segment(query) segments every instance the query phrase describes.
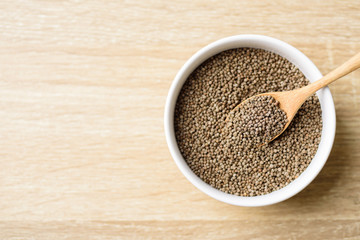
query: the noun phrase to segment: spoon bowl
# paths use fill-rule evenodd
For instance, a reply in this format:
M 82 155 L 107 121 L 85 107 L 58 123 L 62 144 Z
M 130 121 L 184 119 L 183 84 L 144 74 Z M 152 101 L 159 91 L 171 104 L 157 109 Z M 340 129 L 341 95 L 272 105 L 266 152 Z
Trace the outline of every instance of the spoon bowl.
M 246 102 L 254 98 L 262 96 L 270 96 L 274 98 L 278 103 L 279 101 L 279 108 L 283 110 L 286 114 L 287 118 L 287 122 L 283 129 L 269 141 L 268 142 L 272 141 L 281 135 L 287 128 L 290 124 L 296 113 L 298 109 L 295 110 L 289 103 L 287 100 L 288 95 L 293 93 L 295 91 L 287 91 L 283 92 L 270 92 L 266 93 L 258 94 L 246 99 L 239 104 L 232 110 L 230 112 L 227 116 L 226 120 L 224 120 L 228 123 L 230 114 L 243 106 L 245 102 Z M 266 144 L 266 142 L 263 143 L 259 145 L 257 146 L 260 147 Z M 300 108 L 301 104 L 299 107 Z

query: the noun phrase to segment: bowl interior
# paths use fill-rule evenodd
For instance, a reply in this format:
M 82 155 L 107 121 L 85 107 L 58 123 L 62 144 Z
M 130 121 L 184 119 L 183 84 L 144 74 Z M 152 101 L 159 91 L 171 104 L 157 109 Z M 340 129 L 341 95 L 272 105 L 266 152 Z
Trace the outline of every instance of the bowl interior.
M 240 35 L 219 40 L 205 47 L 192 56 L 184 65 L 177 74 L 170 89 L 166 104 L 164 121 L 166 137 L 170 152 L 180 170 L 184 174 L 187 179 L 203 192 L 216 199 L 230 204 L 242 206 L 262 206 L 276 203 L 291 197 L 306 187 L 317 175 L 324 165 L 330 153 L 335 135 L 335 110 L 333 100 L 330 91 L 327 87 L 320 90 L 316 93 L 320 101 L 323 122 L 321 140 L 316 154 L 307 169 L 295 180 L 288 185 L 281 189 L 265 195 L 252 197 L 244 197 L 228 194 L 214 188 L 204 182 L 197 176 L 192 171 L 187 165 L 178 148 L 175 136 L 173 123 L 174 119 L 174 111 L 177 97 L 184 83 L 190 74 L 202 63 L 209 58 L 223 51 L 235 48 L 247 47 L 254 48 L 259 48 L 276 53 L 285 58 L 297 66 L 311 83 L 323 77 L 316 66 L 303 54 L 293 47 L 286 43 L 276 39 L 259 35 Z

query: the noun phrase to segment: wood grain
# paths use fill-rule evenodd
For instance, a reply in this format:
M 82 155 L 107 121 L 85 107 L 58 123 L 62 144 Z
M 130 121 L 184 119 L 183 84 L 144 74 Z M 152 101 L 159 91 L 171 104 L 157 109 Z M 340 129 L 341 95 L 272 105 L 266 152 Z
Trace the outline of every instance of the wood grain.
M 212 199 L 200 192 L 185 179 L 176 167 L 167 149 L 163 129 L 163 111 L 167 92 L 176 73 L 188 58 L 206 44 L 226 36 L 247 33 L 262 34 L 275 37 L 292 44 L 310 57 L 323 73 L 327 73 L 360 50 L 360 5 L 358 1 L 233 1 L 229 0 L 219 1 L 123 1 L 41 0 L 15 1 L 5 0 L 0 2 L 0 189 L 0 239 L 250 239 L 360 239 L 360 71 L 354 72 L 330 86 L 337 109 L 337 132 L 334 148 L 324 169 L 312 184 L 298 195 L 282 203 L 262 208 L 246 208 L 231 206 Z

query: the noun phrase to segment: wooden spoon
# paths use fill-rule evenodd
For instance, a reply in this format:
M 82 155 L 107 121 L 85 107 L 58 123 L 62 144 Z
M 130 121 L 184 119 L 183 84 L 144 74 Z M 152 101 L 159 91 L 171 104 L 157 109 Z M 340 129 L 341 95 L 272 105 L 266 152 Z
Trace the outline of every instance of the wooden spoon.
M 272 92 L 260 94 L 252 97 L 270 95 L 279 102 L 279 107 L 286 113 L 288 121 L 287 123 L 281 132 L 269 141 L 270 142 L 280 136 L 286 129 L 290 124 L 296 114 L 298 110 L 306 100 L 318 90 L 326 86 L 344 76 L 359 68 L 360 68 L 360 52 L 337 68 L 332 71 L 317 81 L 310 84 L 304 87 L 290 91 L 278 92 Z M 232 111 L 240 107 L 244 102 L 249 100 L 250 98 L 248 98 L 235 107 Z

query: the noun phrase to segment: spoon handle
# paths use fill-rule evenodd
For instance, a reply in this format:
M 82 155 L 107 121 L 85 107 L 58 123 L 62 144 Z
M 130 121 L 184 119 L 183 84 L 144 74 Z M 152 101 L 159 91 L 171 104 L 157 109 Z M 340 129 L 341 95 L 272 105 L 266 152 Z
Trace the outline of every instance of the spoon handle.
M 360 68 L 360 52 L 354 56 L 341 65 L 320 79 L 313 83 L 303 88 L 306 89 L 308 96 L 310 96 L 316 92 L 318 90 L 326 86 L 344 76 L 359 68 Z

